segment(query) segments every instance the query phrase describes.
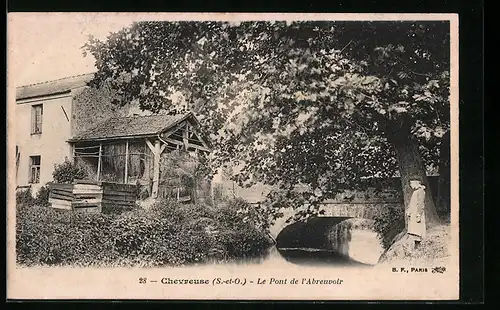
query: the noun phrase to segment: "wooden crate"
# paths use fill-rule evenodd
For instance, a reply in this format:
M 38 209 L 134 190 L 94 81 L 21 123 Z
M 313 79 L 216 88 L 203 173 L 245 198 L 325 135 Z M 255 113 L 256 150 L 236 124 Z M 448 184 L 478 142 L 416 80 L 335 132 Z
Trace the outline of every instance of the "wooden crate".
M 58 199 L 53 198 L 49 198 L 48 202 L 52 208 L 59 209 L 68 210 L 72 210 L 72 201 L 68 200 Z
M 74 186 L 73 190 L 74 198 L 72 205 L 73 210 L 77 212 L 101 212 L 102 208 L 102 186 L 101 182 L 90 181 L 84 180 L 78 180 L 74 182 Z
M 137 198 L 136 190 L 136 186 L 131 184 L 122 184 L 107 182 L 102 182 L 102 207 L 114 207 L 112 208 L 120 207 L 132 207 L 135 205 Z
M 99 182 L 84 180 L 78 180 L 71 184 L 52 184 L 50 188 L 49 197 L 49 202 L 53 208 L 68 210 L 72 210 L 76 212 L 101 212 L 103 207 L 133 207 L 136 202 L 136 189 L 135 185 L 127 184 L 122 184 L 107 182 Z
M 49 202 L 52 207 L 58 209 L 70 210 L 72 209 L 71 205 L 74 198 L 73 191 L 73 184 L 51 184 L 49 188 Z

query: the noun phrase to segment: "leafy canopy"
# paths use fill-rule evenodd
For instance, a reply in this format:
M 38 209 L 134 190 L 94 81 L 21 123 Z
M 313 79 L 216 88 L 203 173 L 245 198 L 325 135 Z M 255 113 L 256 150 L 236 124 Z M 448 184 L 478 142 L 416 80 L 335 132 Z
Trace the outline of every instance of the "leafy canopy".
M 237 167 L 237 179 L 243 184 L 261 181 L 281 189 L 272 199 L 276 202 L 293 199 L 305 199 L 313 203 L 344 189 L 363 186 L 365 178 L 393 176 L 398 169 L 397 161 L 389 141 L 407 127 L 408 138 L 417 140 L 427 166 L 437 166 L 440 139 L 449 129 L 449 22 L 342 22 L 308 21 L 304 22 L 140 22 L 111 35 L 104 42 L 91 38 L 83 48 L 95 57 L 98 71 L 92 85 L 98 86 L 108 82 L 120 93 L 121 99 L 117 105 L 137 101 L 142 109 L 158 112 L 164 110 L 174 113 L 187 109 L 194 111 L 199 117 L 215 147 L 212 159 L 214 167 L 229 165 Z M 301 194 L 295 196 L 297 184 L 305 185 Z

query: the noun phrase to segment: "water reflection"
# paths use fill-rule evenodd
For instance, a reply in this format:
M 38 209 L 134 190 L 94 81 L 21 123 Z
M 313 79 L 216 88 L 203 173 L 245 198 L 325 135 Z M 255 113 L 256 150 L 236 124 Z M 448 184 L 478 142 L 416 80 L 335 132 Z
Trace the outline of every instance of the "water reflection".
M 289 264 L 307 266 L 343 266 L 368 267 L 373 266 L 362 263 L 332 251 L 322 249 L 300 248 L 287 248 L 279 249 L 274 246 L 268 249 L 266 254 L 259 257 L 249 258 L 232 262 L 226 262 L 235 265 L 278 265 Z
M 290 264 L 298 266 L 327 267 L 370 267 L 376 264 L 381 254 L 379 241 L 376 233 L 368 230 L 350 229 L 347 236 L 344 234 L 336 236 L 333 244 L 329 237 L 331 229 L 336 225 L 350 218 L 333 218 L 323 217 L 310 219 L 306 222 L 298 222 L 285 227 L 277 236 L 275 245 L 271 247 L 262 255 L 258 257 L 246 258 L 228 262 L 219 262 L 219 264 L 230 265 L 274 265 L 276 266 Z
M 287 261 L 291 263 L 299 265 L 320 266 L 330 265 L 333 266 L 345 266 L 368 267 L 372 265 L 370 265 L 359 262 L 335 252 L 321 249 L 299 248 L 289 248 L 287 249 L 278 249 L 277 252 Z
M 367 266 L 372 266 L 377 263 L 381 254 L 381 247 L 377 233 L 368 229 L 367 230 L 352 228 L 352 223 L 347 221 L 351 221 L 351 218 L 343 217 L 318 217 L 309 219 L 306 221 L 293 223 L 285 227 L 278 235 L 276 239 L 276 246 L 280 257 L 288 262 L 298 265 L 322 266 L 354 266 L 358 267 Z

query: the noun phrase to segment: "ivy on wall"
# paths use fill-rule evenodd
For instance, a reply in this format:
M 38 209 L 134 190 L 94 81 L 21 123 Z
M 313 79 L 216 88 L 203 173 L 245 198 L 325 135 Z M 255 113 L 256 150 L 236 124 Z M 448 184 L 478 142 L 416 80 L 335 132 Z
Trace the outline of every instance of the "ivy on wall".
M 112 103 L 118 96 L 115 91 L 105 84 L 102 87 L 98 88 L 85 87 L 78 91 L 76 95 L 73 97 L 72 130 L 72 134 L 76 135 L 91 128 L 97 124 L 102 122 L 111 117 L 122 116 L 127 116 L 129 109 L 131 105 L 129 104 L 122 107 Z

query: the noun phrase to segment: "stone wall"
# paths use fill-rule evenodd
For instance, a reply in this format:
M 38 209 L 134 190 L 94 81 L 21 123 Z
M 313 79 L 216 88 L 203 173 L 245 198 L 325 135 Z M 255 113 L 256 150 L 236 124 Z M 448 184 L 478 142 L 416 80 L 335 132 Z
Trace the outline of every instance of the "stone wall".
M 373 229 L 373 220 L 367 219 L 360 219 L 354 218 L 345 220 L 338 224 L 331 227 L 327 234 L 328 245 L 327 249 L 331 250 L 348 257 L 359 262 L 372 265 L 377 264 L 378 261 L 383 252 L 383 248 L 377 233 Z

